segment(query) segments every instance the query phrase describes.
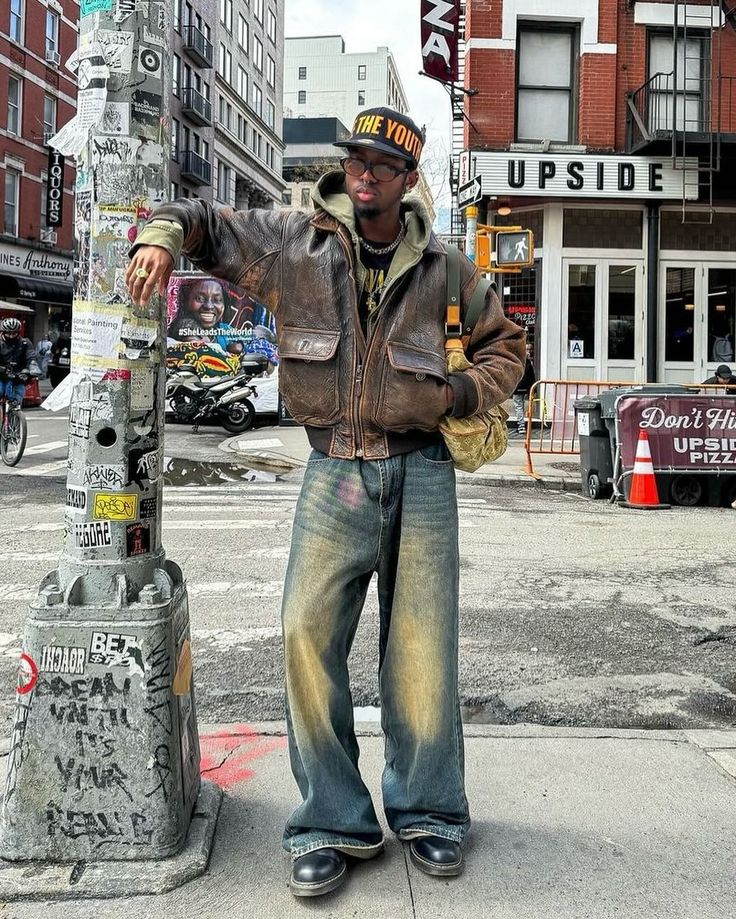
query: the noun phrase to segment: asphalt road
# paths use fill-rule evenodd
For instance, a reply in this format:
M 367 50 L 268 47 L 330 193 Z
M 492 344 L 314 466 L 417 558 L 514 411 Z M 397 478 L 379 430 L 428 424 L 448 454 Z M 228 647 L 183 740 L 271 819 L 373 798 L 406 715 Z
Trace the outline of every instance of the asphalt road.
M 568 493 L 540 490 L 531 485 L 516 487 L 463 486 L 459 491 L 461 527 L 461 691 L 466 720 L 506 724 L 525 721 L 556 725 L 624 727 L 731 727 L 736 709 L 736 681 L 732 535 L 736 518 L 730 509 L 700 508 L 653 512 L 628 511 Z M 181 485 L 165 490 L 164 543 L 169 556 L 184 567 L 189 583 L 200 723 L 281 720 L 283 713 L 279 605 L 298 481 L 246 481 L 224 485 L 224 475 L 213 485 Z M 11 719 L 20 639 L 28 603 L 43 575 L 55 566 L 61 547 L 66 446 L 65 415 L 29 412 L 29 451 L 17 470 L 0 469 L 0 688 L 0 732 Z M 372 588 L 351 656 L 354 703 L 364 718 L 377 715 L 377 598 Z M 192 439 L 187 428 L 168 427 L 167 440 L 172 447 L 184 445 L 191 460 L 213 454 L 224 434 L 213 428 Z

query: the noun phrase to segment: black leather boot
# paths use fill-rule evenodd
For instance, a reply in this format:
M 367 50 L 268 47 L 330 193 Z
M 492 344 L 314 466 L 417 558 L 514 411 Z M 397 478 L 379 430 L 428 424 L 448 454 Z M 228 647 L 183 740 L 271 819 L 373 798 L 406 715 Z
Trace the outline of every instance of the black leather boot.
M 463 856 L 459 843 L 437 836 L 423 836 L 410 841 L 410 855 L 412 863 L 424 873 L 435 876 L 457 876 L 463 871 Z
M 344 854 L 332 848 L 321 848 L 308 853 L 298 858 L 293 862 L 289 885 L 294 896 L 305 897 L 319 896 L 332 891 L 341 886 L 347 876 L 347 869 Z

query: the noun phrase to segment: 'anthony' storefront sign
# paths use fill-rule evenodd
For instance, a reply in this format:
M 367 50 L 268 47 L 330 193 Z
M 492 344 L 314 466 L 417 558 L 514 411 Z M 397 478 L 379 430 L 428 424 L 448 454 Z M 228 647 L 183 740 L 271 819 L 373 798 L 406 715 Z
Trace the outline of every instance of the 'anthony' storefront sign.
M 617 404 L 617 412 L 622 465 L 626 469 L 633 469 L 637 444 L 640 431 L 647 431 L 655 471 L 667 471 L 736 472 L 736 396 L 678 396 L 622 397 Z
M 476 175 L 481 177 L 483 196 L 520 196 L 577 198 L 618 198 L 631 196 L 641 199 L 681 199 L 683 195 L 683 171 L 674 169 L 667 158 L 578 154 L 567 156 L 533 153 L 471 151 Z M 689 199 L 698 200 L 697 159 L 688 157 L 685 173 L 685 196 Z
M 73 260 L 71 256 L 39 248 L 10 243 L 0 242 L 0 299 L 14 299 L 71 306 L 73 287 Z

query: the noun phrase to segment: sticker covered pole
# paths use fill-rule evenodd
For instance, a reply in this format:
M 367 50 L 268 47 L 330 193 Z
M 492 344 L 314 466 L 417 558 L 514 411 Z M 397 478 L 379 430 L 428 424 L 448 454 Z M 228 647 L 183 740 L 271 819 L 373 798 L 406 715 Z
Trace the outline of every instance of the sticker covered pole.
M 64 545 L 58 567 L 42 580 L 25 629 L 8 774 L 0 815 L 0 896 L 7 894 L 12 863 L 29 860 L 57 863 L 106 861 L 110 883 L 116 882 L 112 863 L 124 866 L 118 876 L 130 878 L 130 892 L 141 892 L 151 874 L 131 869 L 130 861 L 162 862 L 152 889 L 165 889 L 167 872 L 180 883 L 198 872 L 186 868 L 195 804 L 213 828 L 220 797 L 210 784 L 200 787 L 198 737 L 194 703 L 187 595 L 181 569 L 166 558 L 161 539 L 166 327 L 164 300 L 155 295 L 144 308 L 132 305 L 124 284 L 127 254 L 141 224 L 168 193 L 171 0 L 81 0 L 79 48 L 66 65 L 77 73 L 78 114 L 50 141 L 55 150 L 77 159 L 75 291 L 72 332 L 72 372 L 68 378 L 69 446 Z M 203 868 L 201 835 L 191 862 Z M 40 893 L 25 884 L 28 896 Z

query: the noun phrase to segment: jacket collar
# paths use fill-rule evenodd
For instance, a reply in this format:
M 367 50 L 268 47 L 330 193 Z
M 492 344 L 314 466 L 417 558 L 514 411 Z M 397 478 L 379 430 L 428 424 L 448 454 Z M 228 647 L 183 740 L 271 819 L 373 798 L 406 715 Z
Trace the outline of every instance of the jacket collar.
M 334 171 L 322 176 L 311 194 L 316 207 L 311 223 L 314 227 L 329 232 L 337 232 L 340 226 L 344 226 L 355 241 L 357 236 L 353 206 L 344 189 L 344 177 L 342 172 Z M 404 242 L 418 254 L 424 252 L 435 254 L 444 254 L 445 250 L 430 229 L 428 215 L 422 201 L 415 195 L 409 195 L 402 205 L 402 215 L 408 231 Z

